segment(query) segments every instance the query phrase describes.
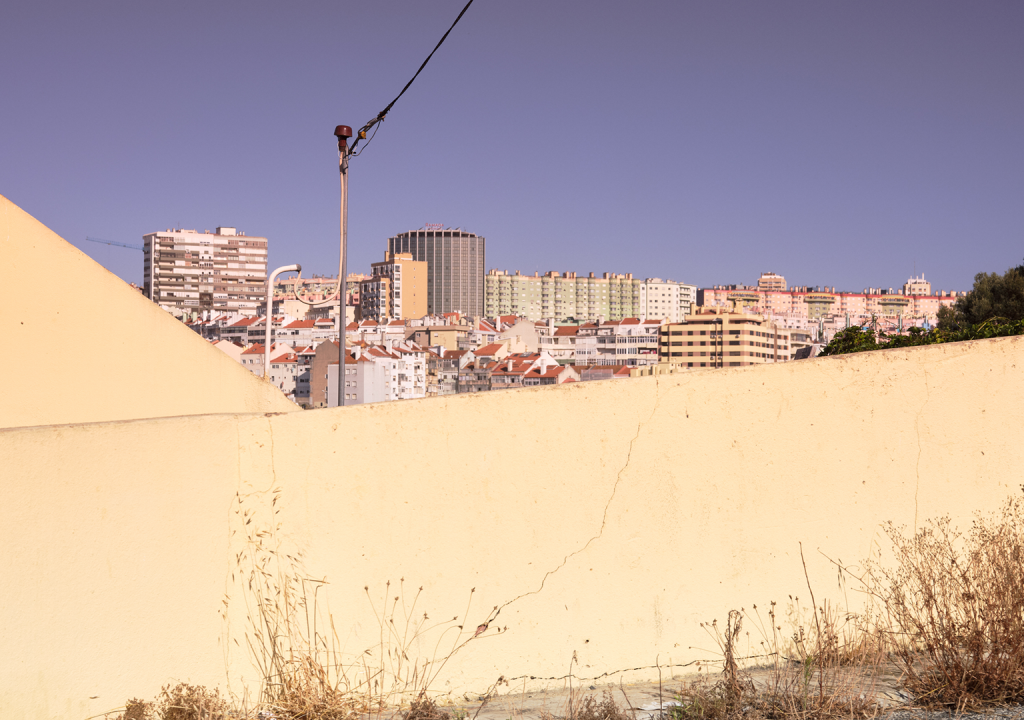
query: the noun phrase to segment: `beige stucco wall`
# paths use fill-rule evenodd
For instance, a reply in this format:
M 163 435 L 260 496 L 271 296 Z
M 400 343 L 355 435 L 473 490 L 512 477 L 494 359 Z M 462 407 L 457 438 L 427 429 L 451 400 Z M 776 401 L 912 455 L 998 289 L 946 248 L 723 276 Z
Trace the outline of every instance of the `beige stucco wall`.
M 363 586 L 378 600 L 404 577 L 406 602 L 423 585 L 416 609 L 438 619 L 462 615 L 474 587 L 467 628 L 475 628 L 496 606 L 502 609 L 493 627 L 444 665 L 435 690 L 482 692 L 498 678 L 563 676 L 576 652 L 578 678 L 639 666 L 626 679 L 657 678 L 654 662 L 676 666 L 711 654 L 699 621 L 724 618 L 728 610 L 806 594 L 798 544 L 802 542 L 818 599 L 837 595 L 832 557 L 853 564 L 884 543 L 878 524 L 887 519 L 910 526 L 946 512 L 963 521 L 976 509 L 993 509 L 1021 484 L 1024 338 L 1010 338 L 753 367 L 273 415 L 249 414 L 186 417 L 0 431 L 5 521 L 0 524 L 0 618 L 0 702 L 5 718 L 82 718 L 116 707 L 130 697 L 153 697 L 162 683 L 185 680 L 240 692 L 252 672 L 244 647 L 245 612 L 236 558 L 246 531 L 274 524 L 266 541 L 282 552 L 302 551 L 307 575 L 329 581 L 318 597 L 333 613 L 338 643 L 350 658 L 377 644 L 379 630 Z M 256 520 L 246 526 L 236 513 L 236 492 Z M 430 656 L 437 640 L 436 632 L 413 650 Z
M 0 289 L 0 334 L 18 353 L 6 353 L 0 360 L 0 373 L 6 379 L 0 402 L 0 427 L 43 425 L 224 412 L 290 411 L 299 409 L 271 385 L 261 381 L 94 261 L 4 197 L 0 195 L 0 262 L 6 273 Z M 42 273 L 48 280 L 42 288 L 37 281 Z

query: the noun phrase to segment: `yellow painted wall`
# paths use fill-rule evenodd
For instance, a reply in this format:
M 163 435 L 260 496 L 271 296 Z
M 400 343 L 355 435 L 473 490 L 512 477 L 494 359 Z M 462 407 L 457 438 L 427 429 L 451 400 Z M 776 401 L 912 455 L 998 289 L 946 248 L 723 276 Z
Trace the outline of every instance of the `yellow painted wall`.
M 882 542 L 880 521 L 912 525 L 945 512 L 964 522 L 973 510 L 994 508 L 1021 484 L 1024 338 L 1007 338 L 752 367 L 284 414 L 212 415 L 0 431 L 0 485 L 5 501 L 0 560 L 0 706 L 8 719 L 82 718 L 116 707 L 130 697 L 153 697 L 163 683 L 184 680 L 239 692 L 253 677 L 244 647 L 245 612 L 236 558 L 246 531 L 275 524 L 265 542 L 283 552 L 303 551 L 307 575 L 328 580 L 318 599 L 333 613 L 338 642 L 350 658 L 376 644 L 380 633 L 363 586 L 379 601 L 404 577 L 406 602 L 423 585 L 416 609 L 436 620 L 463 614 L 473 587 L 468 629 L 500 607 L 497 623 L 445 665 L 434 689 L 478 693 L 499 678 L 563 676 L 576 652 L 578 677 L 711 656 L 700 621 L 724 619 L 728 610 L 805 594 L 798 544 L 802 542 L 818 599 L 836 595 L 835 572 L 823 554 L 853 564 Z M 255 519 L 248 525 L 235 513 L 237 492 Z M 626 675 L 627 680 L 658 677 L 650 667 Z M 430 656 L 436 633 L 412 650 Z
M 293 411 L 298 409 L 280 391 L 241 367 L 143 296 L 4 197 L 0 195 L 0 262 L 6 273 L 0 288 L 0 333 L 15 351 L 0 357 L 0 373 L 5 379 L 0 406 L 0 427 L 30 426 L 223 412 Z M 37 282 L 41 276 L 47 278 L 44 288 Z

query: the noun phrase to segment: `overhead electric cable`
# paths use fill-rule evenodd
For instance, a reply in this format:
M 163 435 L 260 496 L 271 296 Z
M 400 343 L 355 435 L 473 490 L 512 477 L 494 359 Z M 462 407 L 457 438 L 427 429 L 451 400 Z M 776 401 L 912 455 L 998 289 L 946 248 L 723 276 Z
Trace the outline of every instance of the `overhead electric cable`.
M 360 140 L 368 140 L 363 150 L 375 136 L 379 128 L 375 127 L 385 118 L 395 104 L 409 88 L 425 67 L 472 4 L 474 0 L 469 0 L 455 20 L 398 95 L 379 113 L 359 130 L 354 141 L 346 154 L 342 156 L 343 167 L 347 167 L 347 156 L 354 156 L 360 154 L 355 152 Z M 317 301 L 300 295 L 297 282 L 295 294 L 296 299 L 308 306 L 322 305 L 335 299 L 341 299 L 343 293 L 347 292 L 347 281 L 345 270 L 345 259 L 343 250 L 339 270 L 338 283 L 331 295 L 323 300 Z M 374 129 L 374 133 L 367 138 L 367 131 Z M 345 137 L 351 136 L 351 130 L 346 128 L 349 134 Z M 339 399 L 341 386 L 339 382 Z M 344 179 L 345 170 L 342 174 Z
M 472 4 L 474 0 L 469 0 L 450 27 L 444 34 L 413 76 L 396 97 L 376 116 L 359 130 L 350 150 L 350 155 L 354 152 L 360 140 L 366 139 L 366 133 L 372 128 L 383 120 L 395 104 L 408 89 L 425 67 Z

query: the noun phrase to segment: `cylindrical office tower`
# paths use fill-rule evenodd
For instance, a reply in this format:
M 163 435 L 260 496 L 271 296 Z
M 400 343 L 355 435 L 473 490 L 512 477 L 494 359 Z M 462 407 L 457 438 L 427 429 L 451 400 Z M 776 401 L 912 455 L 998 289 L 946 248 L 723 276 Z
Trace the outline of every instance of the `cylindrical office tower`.
M 427 311 L 432 314 L 459 312 L 468 317 L 484 316 L 485 238 L 457 229 L 422 229 L 396 235 L 388 239 L 388 253 L 411 253 L 414 260 L 427 262 Z

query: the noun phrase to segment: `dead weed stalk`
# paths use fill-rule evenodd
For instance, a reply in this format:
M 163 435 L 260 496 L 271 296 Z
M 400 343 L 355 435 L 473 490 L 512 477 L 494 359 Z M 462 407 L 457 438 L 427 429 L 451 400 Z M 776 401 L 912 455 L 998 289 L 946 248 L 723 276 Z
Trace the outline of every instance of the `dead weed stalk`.
M 884 660 L 884 647 L 876 638 L 873 625 L 867 617 L 842 612 L 829 601 L 817 604 L 804 564 L 805 576 L 812 599 L 811 627 L 804 627 L 799 599 L 791 597 L 791 630 L 786 634 L 773 601 L 764 616 L 755 604 L 752 613 L 745 610 L 730 610 L 723 632 L 715 621 L 701 624 L 716 643 L 722 658 L 722 674 L 715 682 L 706 674 L 683 688 L 678 697 L 678 705 L 668 708 L 667 713 L 671 720 L 734 720 L 738 718 L 766 718 L 770 720 L 802 720 L 844 717 L 855 718 L 872 717 L 880 713 L 874 682 L 864 679 L 864 668 L 880 665 Z M 742 658 L 746 667 L 741 667 L 737 650 L 744 621 L 753 626 L 760 637 L 755 651 Z M 747 646 L 751 646 L 750 633 L 746 632 Z M 748 668 L 757 666 L 756 675 Z
M 368 585 L 364 589 L 380 628 L 377 643 L 354 656 L 344 652 L 334 620 L 321 594 L 328 581 L 312 577 L 304 570 L 301 552 L 285 553 L 277 521 L 279 490 L 274 489 L 270 516 L 260 521 L 257 510 L 247 507 L 241 494 L 237 498 L 236 513 L 246 541 L 234 560 L 242 580 L 247 622 L 245 642 L 262 681 L 256 707 L 280 720 L 343 720 L 359 715 L 382 715 L 413 701 L 417 714 L 425 711 L 426 696 L 450 658 L 479 636 L 500 634 L 504 629 L 490 627 L 498 608 L 472 629 L 467 624 L 475 588 L 471 589 L 464 615 L 434 623 L 418 608 L 423 590 L 421 586 L 410 599 L 402 578 L 395 590 L 387 581 L 382 600 L 374 601 Z
M 889 523 L 885 529 L 894 549 L 895 564 L 889 567 L 876 560 L 869 567 L 866 579 L 871 592 L 880 600 L 893 627 L 888 635 L 889 645 L 903 673 L 903 684 L 916 698 L 916 703 L 966 710 L 988 705 L 1024 702 L 1024 505 L 1024 497 L 1019 495 L 1008 499 L 997 513 L 977 516 L 969 531 L 961 534 L 946 517 L 930 521 L 911 535 Z

